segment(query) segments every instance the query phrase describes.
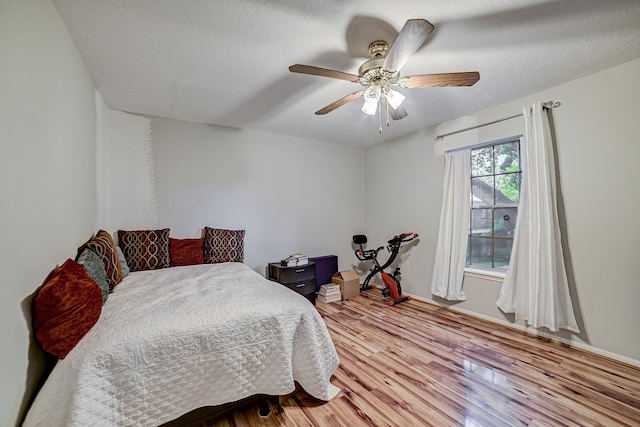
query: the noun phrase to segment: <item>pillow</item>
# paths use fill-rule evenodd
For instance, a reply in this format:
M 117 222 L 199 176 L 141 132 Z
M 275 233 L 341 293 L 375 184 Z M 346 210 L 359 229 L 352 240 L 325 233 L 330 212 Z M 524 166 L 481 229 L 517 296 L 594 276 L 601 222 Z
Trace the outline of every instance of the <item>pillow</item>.
M 102 307 L 102 298 L 100 289 L 82 265 L 68 258 L 61 266 L 56 268 L 38 292 L 34 300 L 33 309 L 33 326 L 35 338 L 40 344 L 43 350 L 62 359 L 69 353 L 98 320 Z
M 95 237 L 94 237 L 78 249 L 78 253 L 80 253 L 86 248 L 88 248 L 95 252 L 100 258 L 105 269 L 110 290 L 114 290 L 112 289 L 123 280 L 122 272 L 113 240 L 109 233 L 103 230 L 99 230 Z
M 244 258 L 244 242 L 245 230 L 235 230 L 217 229 L 205 227 L 204 238 L 204 259 L 205 263 L 238 262 L 243 262 Z
M 169 238 L 170 264 L 171 267 L 178 266 L 184 266 L 200 264 L 204 264 L 203 250 L 204 242 L 204 238 L 197 238 L 181 239 Z
M 107 300 L 109 292 L 109 287 L 104 266 L 100 258 L 96 253 L 86 247 L 75 260 L 83 266 L 91 278 L 94 280 L 101 290 L 102 298 L 102 304 L 104 304 Z
M 169 236 L 170 228 L 158 230 L 118 231 L 119 244 L 122 250 L 130 271 L 151 270 L 155 269 L 168 268 L 170 264 L 169 259 Z
M 121 246 L 116 246 L 116 250 L 120 264 L 122 272 L 123 278 L 129 275 L 130 271 L 123 253 L 121 248 L 119 247 Z

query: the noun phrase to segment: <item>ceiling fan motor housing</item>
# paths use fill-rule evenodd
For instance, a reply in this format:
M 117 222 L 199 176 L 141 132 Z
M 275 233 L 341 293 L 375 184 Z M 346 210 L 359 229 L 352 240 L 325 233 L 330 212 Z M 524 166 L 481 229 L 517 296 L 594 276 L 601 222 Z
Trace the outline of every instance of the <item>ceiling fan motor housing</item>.
M 379 86 L 384 89 L 398 80 L 399 74 L 398 72 L 392 73 L 387 72 L 382 69 L 382 64 L 384 60 L 384 57 L 376 57 L 367 61 L 360 66 L 358 82 L 365 87 L 374 86 Z
M 381 57 L 385 56 L 388 49 L 388 45 L 385 41 L 381 40 L 377 40 L 373 42 L 367 47 L 369 52 L 373 58 Z

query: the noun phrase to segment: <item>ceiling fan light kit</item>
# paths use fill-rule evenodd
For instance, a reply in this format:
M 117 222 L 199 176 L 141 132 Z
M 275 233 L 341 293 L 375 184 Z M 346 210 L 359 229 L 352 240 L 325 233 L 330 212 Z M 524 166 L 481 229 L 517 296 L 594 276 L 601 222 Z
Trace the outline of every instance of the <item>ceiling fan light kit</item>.
M 389 104 L 393 109 L 397 109 L 404 101 L 406 98 L 403 94 L 394 90 L 390 89 L 389 90 L 386 94 L 386 98 Z
M 370 86 L 365 89 L 363 97 L 365 101 L 362 108 L 362 111 L 370 115 L 375 115 L 377 110 L 377 106 L 380 100 L 382 95 L 382 91 L 380 86 Z
M 382 90 L 380 86 L 369 86 L 364 92 L 365 103 L 366 102 L 379 102 L 382 95 Z
M 374 115 L 376 114 L 378 102 L 376 101 L 365 101 L 363 105 L 361 110 L 366 114 L 370 115 Z
M 362 96 L 364 100 L 362 111 L 369 115 L 375 115 L 381 102 L 385 104 L 388 116 L 395 120 L 399 120 L 407 116 L 406 110 L 401 106 L 406 98 L 403 94 L 393 89 L 393 86 L 409 88 L 471 86 L 478 81 L 480 77 L 478 71 L 419 75 L 400 77 L 400 70 L 409 59 L 422 45 L 435 27 L 425 19 L 411 19 L 406 22 L 395 41 L 390 47 L 384 40 L 373 41 L 369 46 L 369 52 L 372 57 L 360 66 L 357 75 L 334 70 L 299 64 L 292 65 L 288 68 L 292 72 L 340 79 L 360 84 L 365 89 L 346 96 L 316 111 L 315 115 L 324 115 L 349 102 Z M 382 132 L 381 125 L 378 132 Z

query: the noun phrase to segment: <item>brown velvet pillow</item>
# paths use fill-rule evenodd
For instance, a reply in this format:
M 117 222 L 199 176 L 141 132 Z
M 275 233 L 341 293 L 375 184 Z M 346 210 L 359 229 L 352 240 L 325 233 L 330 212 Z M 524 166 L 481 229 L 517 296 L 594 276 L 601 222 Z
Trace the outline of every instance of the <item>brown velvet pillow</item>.
M 204 238 L 204 257 L 205 263 L 240 262 L 244 261 L 244 242 L 245 230 L 235 230 L 217 229 L 205 227 Z
M 170 264 L 169 245 L 169 238 L 170 228 L 156 230 L 142 230 L 130 231 L 118 230 L 119 245 L 122 250 L 130 271 L 151 270 L 155 269 L 168 268 Z
M 193 238 L 181 239 L 169 238 L 170 264 L 171 267 L 180 266 L 184 266 L 202 264 L 204 263 L 203 250 L 204 238 Z
M 100 258 L 103 263 L 107 277 L 110 291 L 123 280 L 123 276 L 118 256 L 116 251 L 114 242 L 109 233 L 101 229 L 94 237 L 78 249 L 78 255 L 86 248 L 88 248 L 95 252 Z
M 102 309 L 102 297 L 100 288 L 82 265 L 69 259 L 64 263 L 55 269 L 35 297 L 33 307 L 33 327 L 35 338 L 40 344 L 43 350 L 62 359 L 69 353 L 98 320 Z

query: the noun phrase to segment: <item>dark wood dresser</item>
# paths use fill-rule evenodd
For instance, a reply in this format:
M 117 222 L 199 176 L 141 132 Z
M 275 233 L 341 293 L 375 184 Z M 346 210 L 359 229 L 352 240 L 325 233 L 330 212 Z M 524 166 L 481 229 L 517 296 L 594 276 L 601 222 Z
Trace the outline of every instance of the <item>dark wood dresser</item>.
M 301 266 L 293 266 L 289 267 L 278 263 L 269 263 L 267 269 L 267 278 L 283 285 L 306 297 L 311 303 L 315 305 L 316 299 L 316 267 L 314 261 Z

